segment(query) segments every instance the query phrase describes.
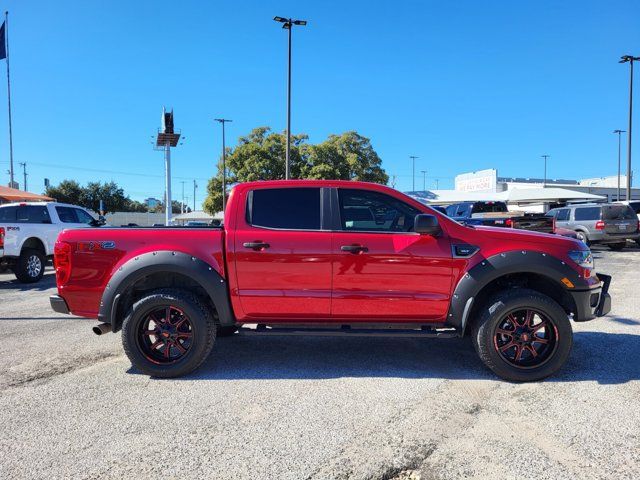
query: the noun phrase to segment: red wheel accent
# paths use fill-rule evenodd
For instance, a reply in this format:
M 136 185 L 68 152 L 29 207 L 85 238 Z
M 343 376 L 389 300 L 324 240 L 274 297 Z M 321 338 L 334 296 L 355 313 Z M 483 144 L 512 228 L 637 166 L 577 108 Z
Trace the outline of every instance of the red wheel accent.
M 181 309 L 173 306 L 158 307 L 147 313 L 138 330 L 137 341 L 139 348 L 148 360 L 159 365 L 169 365 L 178 361 L 186 355 L 192 345 L 193 333 L 192 326 L 189 319 Z
M 494 346 L 503 361 L 516 367 L 525 369 L 536 368 L 544 364 L 554 353 L 559 339 L 557 327 L 551 319 L 542 312 L 534 309 L 518 309 L 508 313 L 499 321 L 494 334 Z

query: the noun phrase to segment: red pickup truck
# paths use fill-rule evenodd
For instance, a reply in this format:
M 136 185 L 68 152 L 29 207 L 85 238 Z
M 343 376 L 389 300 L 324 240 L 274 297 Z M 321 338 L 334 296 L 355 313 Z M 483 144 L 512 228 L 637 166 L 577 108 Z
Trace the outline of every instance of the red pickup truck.
M 482 361 L 500 377 L 514 381 L 535 381 L 556 372 L 568 358 L 572 344 L 571 320 L 587 321 L 610 312 L 609 276 L 595 273 L 592 255 L 585 243 L 559 236 L 492 227 L 464 226 L 405 195 L 382 185 L 343 181 L 264 181 L 237 185 L 229 195 L 223 228 L 112 228 L 67 230 L 60 234 L 54 250 L 58 293 L 50 298 L 53 310 L 100 320 L 95 333 L 122 331 L 123 348 L 136 368 L 154 377 L 173 377 L 187 374 L 201 365 L 211 351 L 217 335 L 241 334 L 388 335 L 426 337 L 460 337 L 469 334 Z

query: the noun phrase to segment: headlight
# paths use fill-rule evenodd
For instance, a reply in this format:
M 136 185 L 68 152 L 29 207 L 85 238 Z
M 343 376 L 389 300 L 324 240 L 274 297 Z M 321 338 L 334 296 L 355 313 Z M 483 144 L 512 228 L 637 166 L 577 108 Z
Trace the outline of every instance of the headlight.
M 568 256 L 578 265 L 586 269 L 594 269 L 594 260 L 592 254 L 590 250 L 574 250 L 568 252 Z

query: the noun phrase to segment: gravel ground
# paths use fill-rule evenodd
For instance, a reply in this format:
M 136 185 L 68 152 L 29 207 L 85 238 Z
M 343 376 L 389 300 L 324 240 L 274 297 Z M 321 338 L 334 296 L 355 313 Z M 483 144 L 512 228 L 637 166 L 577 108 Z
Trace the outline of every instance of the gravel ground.
M 557 377 L 535 384 L 511 384 L 498 380 L 480 364 L 468 340 L 288 337 L 273 338 L 237 337 L 219 339 L 209 360 L 197 373 L 180 380 L 153 380 L 132 370 L 121 348 L 120 335 L 95 336 L 89 329 L 95 322 L 56 314 L 49 309 L 48 296 L 56 290 L 50 273 L 36 286 L 19 286 L 9 274 L 0 274 L 0 352 L 3 368 L 0 375 L 0 478 L 97 478 L 150 477 L 237 479 L 371 479 L 640 478 L 640 320 L 638 295 L 640 255 L 638 248 L 619 252 L 596 250 L 598 270 L 612 274 L 613 309 L 609 317 L 574 325 L 575 345 L 569 362 Z

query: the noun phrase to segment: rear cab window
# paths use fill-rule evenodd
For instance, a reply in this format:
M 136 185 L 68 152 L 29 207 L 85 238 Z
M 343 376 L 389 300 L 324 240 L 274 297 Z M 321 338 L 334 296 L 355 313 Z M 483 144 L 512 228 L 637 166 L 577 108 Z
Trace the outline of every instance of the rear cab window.
M 502 202 L 477 202 L 473 204 L 471 214 L 481 213 L 504 213 L 508 211 L 506 204 Z
M 274 188 L 272 189 L 258 189 L 250 191 L 248 196 L 246 218 L 248 223 L 255 227 L 286 230 L 321 230 L 321 204 L 319 188 Z
M 17 206 L 10 206 L 8 207 L 0 207 L 0 223 L 16 223 L 16 216 Z

